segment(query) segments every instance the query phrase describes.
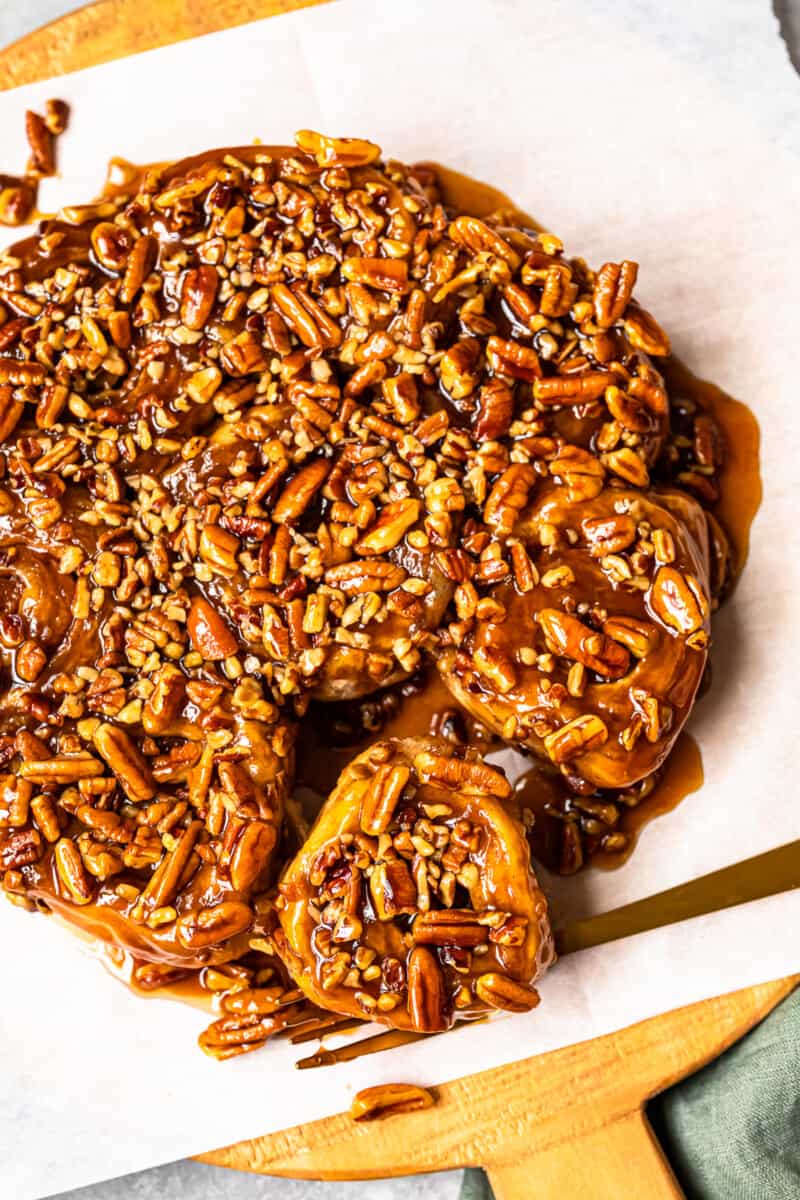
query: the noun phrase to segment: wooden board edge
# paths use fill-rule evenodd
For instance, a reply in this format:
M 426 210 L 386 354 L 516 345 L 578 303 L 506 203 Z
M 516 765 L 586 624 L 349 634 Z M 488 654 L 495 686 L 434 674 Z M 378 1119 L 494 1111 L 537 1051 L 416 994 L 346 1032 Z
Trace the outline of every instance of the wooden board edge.
M 800 983 L 800 974 L 708 1000 L 661 1015 L 600 1038 L 456 1080 L 437 1089 L 437 1107 L 422 1113 L 401 1114 L 366 1126 L 355 1124 L 346 1113 L 200 1155 L 203 1162 L 266 1174 L 312 1179 L 365 1179 L 475 1165 L 489 1166 L 507 1164 L 586 1133 L 600 1122 L 614 1121 L 640 1109 L 649 1098 L 710 1062 L 752 1028 Z M 414 1146 L 413 1162 L 403 1157 L 403 1147 Z M 625 1060 L 625 1077 L 619 1081 L 620 1058 Z
M 219 0 L 215 3 L 199 3 L 193 0 L 96 0 L 41 27 L 0 51 L 0 91 L 94 66 L 130 55 L 322 3 L 329 0 Z

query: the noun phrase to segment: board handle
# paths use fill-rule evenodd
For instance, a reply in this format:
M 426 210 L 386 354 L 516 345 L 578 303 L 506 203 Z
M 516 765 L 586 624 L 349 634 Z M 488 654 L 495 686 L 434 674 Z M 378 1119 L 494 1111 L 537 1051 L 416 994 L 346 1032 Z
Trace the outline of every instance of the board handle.
M 649 1200 L 685 1200 L 684 1195 L 642 1109 L 585 1132 L 573 1132 L 569 1138 L 537 1151 L 534 1156 L 511 1163 L 506 1162 L 487 1168 L 496 1200 L 530 1200 L 533 1195 L 539 1200 L 618 1200 L 622 1196 L 632 1195 L 645 1197 Z

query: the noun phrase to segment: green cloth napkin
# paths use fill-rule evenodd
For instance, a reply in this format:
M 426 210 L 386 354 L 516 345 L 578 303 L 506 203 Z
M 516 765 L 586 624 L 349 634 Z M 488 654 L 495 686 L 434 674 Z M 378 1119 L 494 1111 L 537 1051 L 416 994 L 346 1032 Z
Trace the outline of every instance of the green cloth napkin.
M 659 1096 L 649 1107 L 648 1115 L 689 1200 L 800 1200 L 800 992 L 799 988 L 752 1032 L 706 1068 Z M 492 1191 L 482 1170 L 469 1170 L 464 1173 L 460 1200 L 492 1200 Z M 536 1194 L 536 1180 L 531 1180 L 531 1198 Z

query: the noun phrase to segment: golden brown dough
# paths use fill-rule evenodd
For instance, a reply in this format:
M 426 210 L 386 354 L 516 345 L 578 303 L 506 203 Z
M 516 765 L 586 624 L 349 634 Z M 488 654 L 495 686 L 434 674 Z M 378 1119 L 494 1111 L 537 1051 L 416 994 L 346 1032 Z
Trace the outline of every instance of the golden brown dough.
M 491 1007 L 523 1012 L 539 1002 L 532 983 L 554 958 L 546 902 L 533 873 L 525 833 L 510 806 L 511 788 L 504 776 L 471 752 L 458 756 L 450 743 L 423 738 L 378 742 L 348 765 L 297 856 L 280 880 L 282 940 L 277 942 L 282 958 L 306 996 L 321 1007 L 427 1033 L 449 1028 L 456 1016 L 470 1016 Z
M 590 497 L 570 498 L 570 487 L 542 482 L 535 499 L 521 511 L 505 548 L 512 576 L 488 590 L 488 615 L 479 617 L 477 592 L 464 587 L 455 597 L 462 616 L 459 645 L 444 650 L 438 667 L 457 700 L 505 740 L 525 745 L 566 772 L 604 788 L 624 788 L 654 771 L 666 756 L 689 713 L 705 666 L 710 614 L 707 535 L 704 514 L 695 501 L 681 493 L 607 488 Z

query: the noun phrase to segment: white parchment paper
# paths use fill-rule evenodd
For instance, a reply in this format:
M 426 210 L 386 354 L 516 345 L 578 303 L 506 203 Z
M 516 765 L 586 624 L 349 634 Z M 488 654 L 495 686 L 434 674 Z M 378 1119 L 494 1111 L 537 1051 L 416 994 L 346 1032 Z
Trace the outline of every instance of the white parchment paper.
M 298 127 L 370 137 L 396 158 L 438 160 L 497 185 L 592 262 L 629 257 L 641 262 L 639 293 L 670 331 L 677 352 L 696 371 L 753 407 L 761 423 L 765 499 L 753 529 L 749 565 L 734 597 L 715 622 L 715 680 L 690 723 L 704 755 L 703 790 L 646 830 L 631 861 L 617 873 L 591 872 L 554 884 L 559 915 L 600 913 L 800 837 L 796 763 L 799 663 L 797 522 L 800 445 L 797 386 L 797 213 L 800 207 L 800 91 L 766 2 L 662 5 L 624 0 L 553 4 L 540 0 L 407 0 L 402 4 L 346 1 L 277 18 L 0 96 L 3 170 L 24 165 L 23 112 L 56 94 L 73 105 L 73 125 L 59 146 L 62 177 L 42 186 L 43 209 L 95 195 L 111 154 L 146 162 L 251 140 L 286 141 Z M 284 1044 L 222 1065 L 206 1060 L 194 1045 L 206 1016 L 178 1004 L 131 996 L 56 925 L 0 904 L 3 995 L 0 1017 L 0 1195 L 24 1200 L 341 1111 L 360 1086 L 400 1078 L 434 1083 L 610 1031 L 672 1007 L 800 969 L 800 890 L 570 956 L 545 979 L 540 1010 L 310 1075 L 292 1069 L 298 1051 Z

